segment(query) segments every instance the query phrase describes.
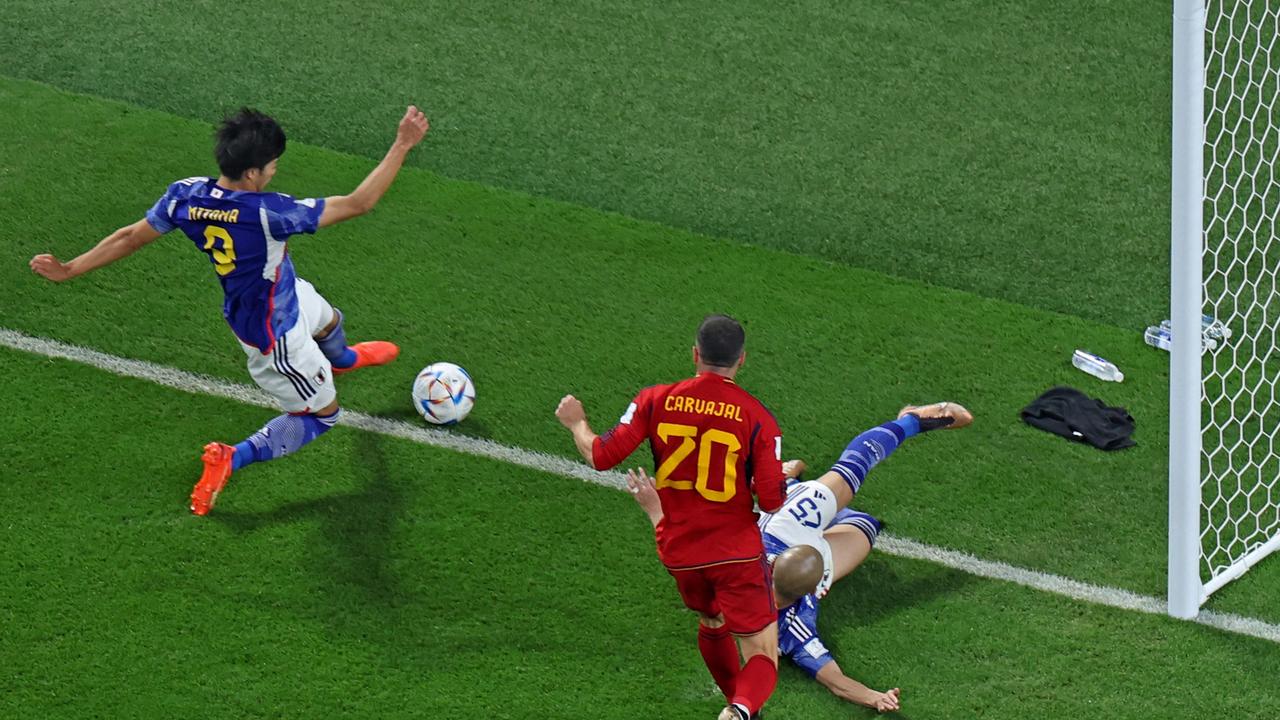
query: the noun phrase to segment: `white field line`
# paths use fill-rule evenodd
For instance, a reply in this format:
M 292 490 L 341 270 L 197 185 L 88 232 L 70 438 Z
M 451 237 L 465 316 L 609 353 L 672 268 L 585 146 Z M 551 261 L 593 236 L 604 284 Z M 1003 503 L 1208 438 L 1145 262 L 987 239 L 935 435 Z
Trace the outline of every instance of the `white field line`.
M 931 562 L 980 577 L 1005 581 L 1085 602 L 1162 616 L 1166 611 L 1165 600 L 1116 588 L 1095 585 L 1059 576 L 986 560 L 963 553 L 883 533 L 876 547 L 881 553 Z M 220 397 L 270 409 L 278 407 L 272 399 L 255 387 L 229 382 L 144 361 L 123 358 L 98 351 L 0 328 L 0 346 L 49 357 L 74 361 L 119 375 L 143 380 L 191 393 Z M 342 423 L 359 429 L 518 465 L 523 467 L 624 490 L 626 477 L 620 472 L 597 472 L 576 461 L 433 428 L 344 409 Z M 1280 643 L 1280 625 L 1245 616 L 1204 610 L 1191 622 Z

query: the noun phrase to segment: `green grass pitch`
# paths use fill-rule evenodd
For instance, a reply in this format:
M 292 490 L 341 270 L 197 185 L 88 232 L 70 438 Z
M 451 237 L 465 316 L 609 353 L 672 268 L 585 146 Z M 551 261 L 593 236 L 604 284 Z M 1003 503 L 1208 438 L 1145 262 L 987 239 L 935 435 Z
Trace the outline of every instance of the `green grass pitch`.
M 198 464 L 190 451 L 210 433 L 228 435 L 271 416 L 268 411 L 122 379 L 80 365 L 0 350 L 0 387 L 11 406 L 29 409 L 0 422 L 6 448 L 38 436 L 45 450 L 11 455 L 0 503 L 11 509 L 2 529 L 0 619 L 4 621 L 0 714 L 6 717 L 414 717 L 701 718 L 716 712 L 714 690 L 692 646 L 693 627 L 654 556 L 648 524 L 623 493 L 343 428 L 297 457 L 243 475 L 214 514 L 203 520 L 180 511 Z M 824 634 L 846 666 L 870 683 L 903 685 L 909 717 L 1140 716 L 1156 703 L 1174 703 L 1192 716 L 1243 716 L 1274 704 L 1275 645 L 1160 618 L 1088 606 L 924 563 L 875 557 L 824 601 Z M 784 668 L 772 713 L 782 717 L 850 717 L 850 711 L 792 668 Z M 84 427 L 120 426 L 107 443 Z M 1225 698 L 1203 690 L 1214 682 L 1233 684 Z M 99 403 L 83 404 L 83 388 L 95 388 Z
M 38 251 L 70 256 L 143 212 L 173 179 L 209 171 L 209 121 L 245 101 L 278 113 L 293 139 L 276 183 L 283 192 L 330 195 L 356 184 L 388 141 L 398 105 L 421 98 L 433 115 L 433 132 L 374 215 L 290 244 L 299 271 L 347 313 L 352 337 L 390 337 L 405 348 L 396 366 L 342 378 L 340 397 L 349 408 L 408 420 L 411 374 L 431 360 L 455 360 L 477 377 L 479 404 L 458 432 L 568 457 L 573 449 L 550 415 L 561 393 L 577 392 L 601 429 L 641 386 L 687 374 L 690 332 L 704 312 L 723 309 L 745 320 L 749 356 L 742 380 L 779 415 L 789 454 L 828 463 L 851 435 L 914 401 L 958 399 L 976 412 L 973 429 L 914 440 L 874 472 L 858 502 L 900 535 L 1076 579 L 1159 596 L 1164 586 L 1167 356 L 1145 348 L 1136 329 L 1166 313 L 1167 12 L 963 3 L 942 11 L 921 3 L 843 13 L 816 4 L 740 11 L 721 4 L 622 9 L 587 1 L 542 10 L 387 3 L 355 17 L 337 4 L 280 2 L 278 23 L 308 40 L 283 53 L 221 3 L 123 4 L 106 13 L 82 2 L 8 4 L 0 57 L 0 227 L 5 327 L 246 383 L 241 357 L 218 314 L 219 293 L 202 257 L 177 234 L 108 270 L 56 287 L 30 275 L 25 260 Z M 655 558 L 646 522 L 623 493 L 342 427 L 295 457 L 238 475 L 214 515 L 199 521 L 183 512 L 203 442 L 244 437 L 272 413 L 0 349 L 5 467 L 0 485 L 0 717 L 714 717 L 718 701 L 693 646 L 693 624 Z M 903 686 L 905 717 L 1132 717 L 1277 716 L 1280 646 L 1171 620 L 1100 608 L 922 563 L 877 555 L 824 601 L 822 632 L 847 671 L 874 687 Z M 1137 449 L 1105 455 L 1022 427 L 1016 412 L 1044 388 L 1065 382 L 1129 408 L 1138 420 Z M 1280 566 L 1268 562 L 1221 592 L 1210 607 L 1279 622 Z M 864 717 L 788 667 L 770 717 Z M 207 75 L 189 50 L 213 26 L 223 45 L 245 47 L 249 71 Z M 1075 372 L 1066 360 L 1079 345 L 1116 359 L 1129 380 L 1108 386 Z

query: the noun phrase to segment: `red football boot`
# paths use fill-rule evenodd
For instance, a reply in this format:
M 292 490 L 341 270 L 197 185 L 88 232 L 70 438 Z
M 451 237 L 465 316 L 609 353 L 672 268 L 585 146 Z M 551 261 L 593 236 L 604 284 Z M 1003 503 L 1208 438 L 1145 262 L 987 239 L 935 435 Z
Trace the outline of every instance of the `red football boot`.
M 388 341 L 369 341 L 351 345 L 350 349 L 356 353 L 357 359 L 352 366 L 345 368 L 332 367 L 333 375 L 338 375 L 353 371 L 359 368 L 384 365 L 394 361 L 398 356 L 400 351 L 398 346 Z
M 225 486 L 232 472 L 234 449 L 231 445 L 214 442 L 206 445 L 202 457 L 204 468 L 202 476 L 195 486 L 191 495 L 190 511 L 199 516 L 204 516 L 213 508 L 219 494 Z

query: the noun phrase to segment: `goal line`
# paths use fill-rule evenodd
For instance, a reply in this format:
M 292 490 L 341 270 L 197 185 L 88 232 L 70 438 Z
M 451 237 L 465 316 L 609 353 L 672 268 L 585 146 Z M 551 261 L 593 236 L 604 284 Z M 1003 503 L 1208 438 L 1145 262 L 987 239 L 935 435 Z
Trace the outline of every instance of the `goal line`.
M 982 578 L 1008 582 L 1089 603 L 1155 615 L 1165 615 L 1166 600 L 1116 588 L 1095 585 L 1056 575 L 983 559 L 961 552 L 882 532 L 876 551 L 889 555 L 930 562 Z M 275 410 L 276 402 L 256 388 L 141 360 L 130 359 L 0 327 L 0 346 L 46 357 L 76 362 L 124 377 L 134 378 L 189 393 L 217 397 Z M 624 474 L 617 472 L 599 472 L 570 459 L 389 418 L 380 417 L 345 408 L 340 423 L 361 430 L 500 461 L 552 474 L 623 490 L 627 486 Z M 1280 644 L 1280 625 L 1241 615 L 1202 610 L 1191 622 Z

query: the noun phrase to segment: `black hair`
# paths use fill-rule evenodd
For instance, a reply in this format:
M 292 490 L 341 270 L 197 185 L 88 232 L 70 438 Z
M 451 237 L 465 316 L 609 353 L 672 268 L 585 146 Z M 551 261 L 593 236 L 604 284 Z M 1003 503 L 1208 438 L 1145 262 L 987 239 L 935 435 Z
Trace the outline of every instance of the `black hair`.
M 279 124 L 270 116 L 247 107 L 242 107 L 235 113 L 226 117 L 216 130 L 214 154 L 221 173 L 232 180 L 239 180 L 248 169 L 262 168 L 284 154 L 286 147 L 286 136 Z
M 725 368 L 733 367 L 742 356 L 745 340 L 745 332 L 740 323 L 731 317 L 719 313 L 706 316 L 698 328 L 696 341 L 701 360 L 706 365 Z

